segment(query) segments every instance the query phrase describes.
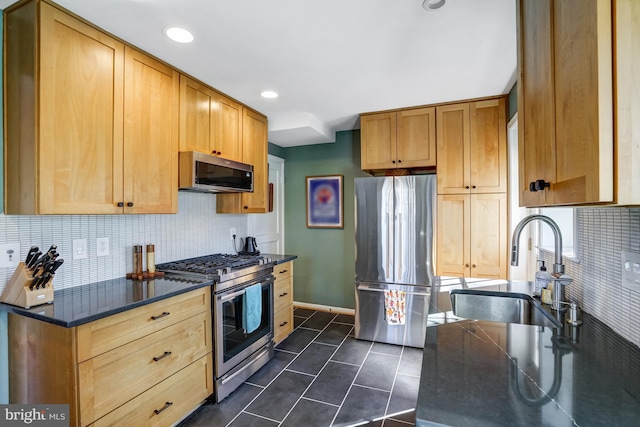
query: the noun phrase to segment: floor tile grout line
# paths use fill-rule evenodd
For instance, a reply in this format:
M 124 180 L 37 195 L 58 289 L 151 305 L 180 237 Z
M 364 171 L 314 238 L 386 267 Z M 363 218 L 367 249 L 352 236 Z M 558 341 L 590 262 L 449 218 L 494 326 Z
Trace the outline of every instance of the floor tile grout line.
M 289 372 L 300 374 L 308 376 L 314 377 L 314 380 L 317 376 L 317 374 L 312 374 L 300 371 L 295 370 L 288 368 L 284 368 L 283 371 L 285 370 Z
M 319 331 L 314 331 L 317 333 L 309 343 L 286 365 L 284 367 L 258 394 L 246 405 L 244 407 L 226 426 L 227 427 L 243 412 L 268 388 L 268 386 L 272 384 L 289 366 L 292 363 L 296 360 L 298 356 L 304 352 L 324 330 L 329 325 L 327 324 L 323 330 Z M 310 317 L 316 313 L 313 313 Z M 299 329 L 299 327 L 295 329 Z
M 384 392 L 389 393 L 391 393 L 392 389 L 391 390 L 387 390 L 375 387 L 368 386 L 359 384 L 353 384 L 354 387 L 366 388 L 367 389 Z
M 332 426 L 341 410 L 343 405 L 346 400 L 347 397 L 352 389 L 357 378 L 369 354 L 370 353 L 374 343 L 372 342 L 371 342 L 366 354 L 356 373 L 356 374 L 343 398 L 341 403 L 340 403 L 339 407 L 330 424 L 330 426 Z
M 335 407 L 339 407 L 338 405 L 327 402 L 302 396 L 301 399 L 307 400 L 323 404 Z
M 331 344 L 329 343 L 319 342 L 314 340 L 314 342 L 315 344 L 328 346 L 335 347 L 339 347 L 340 345 Z
M 257 414 L 247 411 L 244 410 L 240 412 L 240 414 L 243 413 L 257 417 L 263 419 L 274 422 L 279 424 L 283 421 L 278 421 L 274 419 L 270 418 Z
M 257 384 L 246 381 L 244 383 L 249 385 L 257 387 L 263 389 L 267 387 Z
M 317 378 L 317 376 L 305 389 L 286 415 L 284 416 L 282 423 L 286 419 L 306 393 Z M 320 370 L 318 376 L 327 365 L 333 356 L 338 350 L 340 347 L 338 345 L 334 351 L 325 363 Z M 354 327 L 352 326 L 347 334 L 343 338 L 340 345 L 345 341 L 353 329 Z M 336 414 L 339 412 L 340 408 L 337 409 Z
M 398 364 L 396 368 L 393 381 L 391 387 L 391 389 L 387 403 L 383 416 L 386 417 L 389 408 L 390 402 L 397 378 L 400 367 L 400 363 L 402 359 L 402 355 L 404 354 L 404 346 L 402 346 L 402 347 L 399 360 L 398 359 Z M 383 427 L 384 425 L 384 420 L 383 422 Z
M 286 350 L 285 350 L 274 348 L 275 351 L 283 352 L 284 353 L 297 355 L 300 354 L 292 351 Z
M 361 364 L 350 363 L 336 360 L 330 359 L 331 362 L 336 363 L 342 364 L 350 366 L 361 366 Z

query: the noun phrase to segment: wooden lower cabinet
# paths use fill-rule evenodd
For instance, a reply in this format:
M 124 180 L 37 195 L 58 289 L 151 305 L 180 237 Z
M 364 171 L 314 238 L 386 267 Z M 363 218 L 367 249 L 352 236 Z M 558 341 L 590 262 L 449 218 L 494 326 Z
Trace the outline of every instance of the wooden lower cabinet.
M 209 352 L 207 356 L 199 359 L 177 373 L 162 381 L 153 387 L 91 424 L 97 427 L 118 425 L 141 426 L 166 426 L 174 423 L 198 405 L 210 394 L 212 389 L 213 374 L 212 356 Z
M 438 195 L 436 274 L 443 276 L 506 279 L 508 274 L 507 255 L 508 226 L 507 221 L 507 196 L 503 193 L 491 193 L 487 194 L 474 194 Z
M 126 418 L 127 425 L 169 425 L 177 421 L 194 409 L 213 392 L 212 339 L 210 289 L 206 287 L 72 328 L 66 328 L 16 314 L 9 314 L 9 355 L 10 403 L 62 403 L 70 405 L 70 426 L 113 425 Z
M 293 261 L 288 262 L 275 266 L 274 271 L 275 278 L 274 291 L 274 337 L 276 344 L 285 339 L 293 330 Z

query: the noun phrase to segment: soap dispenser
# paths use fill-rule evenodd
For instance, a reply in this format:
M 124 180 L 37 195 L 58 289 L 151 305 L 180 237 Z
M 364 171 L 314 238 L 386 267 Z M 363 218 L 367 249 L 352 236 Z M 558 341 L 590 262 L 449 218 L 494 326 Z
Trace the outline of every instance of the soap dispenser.
M 539 271 L 536 272 L 535 277 L 535 284 L 534 295 L 540 296 L 542 289 L 547 287 L 547 285 L 552 281 L 552 276 L 547 271 L 544 260 L 537 260 L 541 265 Z

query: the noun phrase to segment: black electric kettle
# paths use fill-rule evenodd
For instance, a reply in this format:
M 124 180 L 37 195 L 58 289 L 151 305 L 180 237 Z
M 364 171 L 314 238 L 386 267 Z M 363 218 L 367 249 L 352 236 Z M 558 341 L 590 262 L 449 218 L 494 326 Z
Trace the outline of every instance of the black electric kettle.
M 245 240 L 241 239 L 244 243 L 243 244 L 243 248 L 239 253 L 242 255 L 259 255 L 260 251 L 258 250 L 256 241 L 255 237 L 251 237 L 249 236 L 244 239 Z

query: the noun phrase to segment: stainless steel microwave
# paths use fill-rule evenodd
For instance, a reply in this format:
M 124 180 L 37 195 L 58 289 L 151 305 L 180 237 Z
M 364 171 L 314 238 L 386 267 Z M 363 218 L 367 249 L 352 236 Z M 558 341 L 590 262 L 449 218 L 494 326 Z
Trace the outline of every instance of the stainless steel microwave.
M 201 192 L 222 193 L 249 192 L 253 192 L 253 166 L 251 165 L 201 153 L 192 151 L 179 152 L 179 189 L 184 190 Z

